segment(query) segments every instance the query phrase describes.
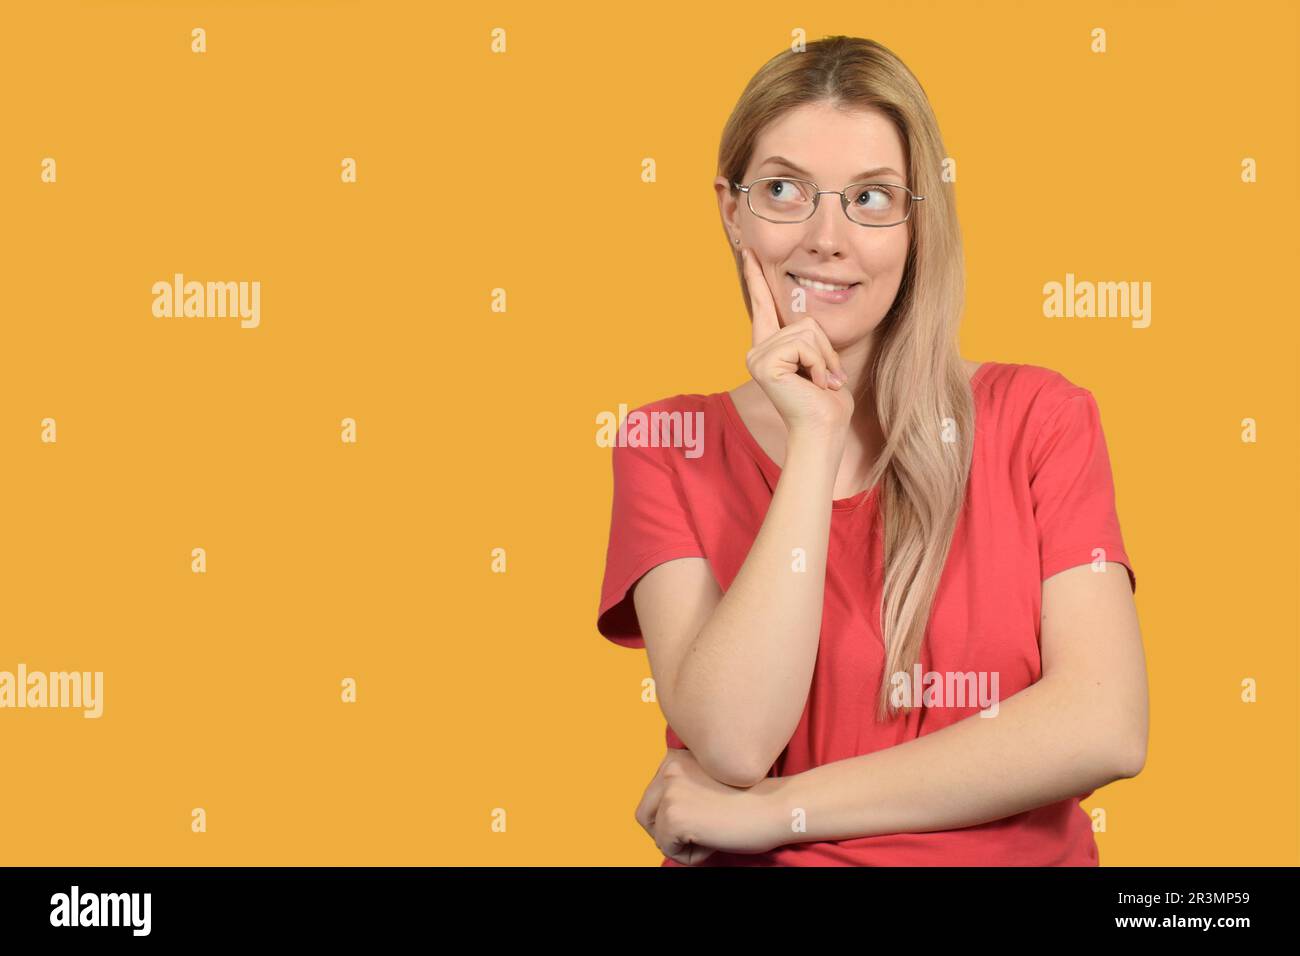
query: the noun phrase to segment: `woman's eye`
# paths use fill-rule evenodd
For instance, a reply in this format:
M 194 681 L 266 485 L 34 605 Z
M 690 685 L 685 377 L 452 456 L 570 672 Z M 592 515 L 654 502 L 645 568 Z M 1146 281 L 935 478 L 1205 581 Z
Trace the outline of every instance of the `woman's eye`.
M 891 192 L 880 187 L 872 187 L 863 190 L 857 197 L 858 204 L 863 208 L 883 209 L 888 207 L 892 199 Z M 869 205 L 873 199 L 876 205 Z
M 768 183 L 768 195 L 773 199 L 785 201 L 798 201 L 801 197 L 801 191 L 794 182 L 783 180 L 775 180 Z

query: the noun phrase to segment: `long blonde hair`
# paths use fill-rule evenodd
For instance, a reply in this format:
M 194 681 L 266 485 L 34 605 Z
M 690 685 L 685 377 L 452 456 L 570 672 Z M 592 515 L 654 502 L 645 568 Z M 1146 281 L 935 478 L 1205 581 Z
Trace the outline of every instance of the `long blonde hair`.
M 892 675 L 911 672 L 919 658 L 933 603 L 965 497 L 973 450 L 974 407 L 969 379 L 958 349 L 957 335 L 964 298 L 964 265 L 960 231 L 952 192 L 940 176 L 945 154 L 934 113 L 918 80 L 895 54 L 873 40 L 833 35 L 808 44 L 802 52 L 787 50 L 770 59 L 749 81 L 726 124 L 719 149 L 718 174 L 733 184 L 742 180 L 760 132 L 778 116 L 806 104 L 828 102 L 843 109 L 879 109 L 893 122 L 904 144 L 910 188 L 923 197 L 905 228 L 910 227 L 907 259 L 896 299 L 878 328 L 861 395 L 872 394 L 885 444 L 872 472 L 883 522 L 884 577 L 879 627 L 885 645 L 885 667 L 875 709 L 879 721 L 911 708 L 896 708 L 891 700 Z M 729 242 L 751 320 L 752 310 L 740 254 Z

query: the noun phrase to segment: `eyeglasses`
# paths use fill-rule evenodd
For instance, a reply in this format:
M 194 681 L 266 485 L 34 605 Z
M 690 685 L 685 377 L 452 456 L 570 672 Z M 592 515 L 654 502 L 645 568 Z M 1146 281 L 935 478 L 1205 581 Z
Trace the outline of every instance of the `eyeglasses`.
M 735 187 L 746 193 L 749 207 L 753 214 L 768 221 L 780 223 L 798 223 L 809 219 L 815 214 L 821 194 L 839 195 L 845 215 L 855 224 L 872 227 L 886 227 L 901 224 L 909 218 L 915 202 L 924 200 L 924 196 L 913 195 L 906 186 L 888 183 L 854 183 L 839 191 L 821 190 L 814 182 L 784 177 L 763 177 L 745 185 L 732 182 Z

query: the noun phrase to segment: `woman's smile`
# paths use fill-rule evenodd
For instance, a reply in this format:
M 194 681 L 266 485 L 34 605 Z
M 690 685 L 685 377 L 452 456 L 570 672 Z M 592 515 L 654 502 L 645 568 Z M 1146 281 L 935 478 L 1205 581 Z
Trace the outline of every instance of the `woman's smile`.
M 787 272 L 786 277 L 795 285 L 805 290 L 818 300 L 833 304 L 839 304 L 848 301 L 860 286 L 860 282 L 853 283 L 846 288 L 843 284 L 828 284 L 801 277 L 791 272 Z

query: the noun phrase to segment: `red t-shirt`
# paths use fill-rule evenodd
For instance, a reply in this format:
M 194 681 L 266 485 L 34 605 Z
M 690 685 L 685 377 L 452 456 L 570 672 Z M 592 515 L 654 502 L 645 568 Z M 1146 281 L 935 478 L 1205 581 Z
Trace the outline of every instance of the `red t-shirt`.
M 1049 368 L 989 361 L 971 379 L 975 406 L 975 445 L 968 491 L 922 645 L 922 672 L 998 672 L 998 699 L 1004 700 L 1041 678 L 1039 641 L 1042 580 L 1067 568 L 1095 562 L 1095 548 L 1126 567 L 1134 592 L 1136 580 L 1120 534 L 1110 465 L 1097 404 L 1092 394 Z M 699 436 L 686 429 L 686 447 L 654 446 L 631 430 L 612 450 L 614 485 L 611 528 L 597 624 L 600 634 L 624 647 L 645 648 L 630 592 L 638 579 L 659 563 L 686 556 L 704 556 L 723 592 L 738 574 L 770 504 L 781 471 L 745 426 L 727 392 L 681 395 L 642 406 L 637 411 L 681 411 L 703 427 Z M 823 618 L 813 678 L 802 718 L 768 776 L 789 776 L 826 763 L 880 750 L 934 731 L 978 713 L 978 707 L 919 707 L 889 723 L 876 723 L 873 714 L 884 665 L 884 650 L 878 627 L 884 553 L 876 487 L 832 503 Z M 785 845 L 765 854 L 713 853 L 702 865 L 872 865 L 901 866 L 1098 865 L 1090 818 L 1080 805 L 1087 793 L 996 821 L 961 829 Z M 686 747 L 670 727 L 665 728 L 668 747 Z

